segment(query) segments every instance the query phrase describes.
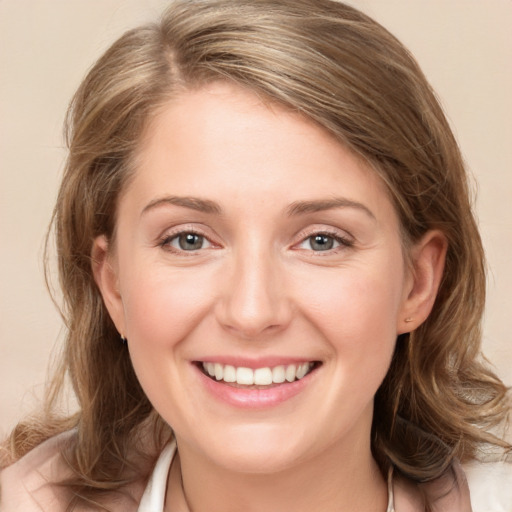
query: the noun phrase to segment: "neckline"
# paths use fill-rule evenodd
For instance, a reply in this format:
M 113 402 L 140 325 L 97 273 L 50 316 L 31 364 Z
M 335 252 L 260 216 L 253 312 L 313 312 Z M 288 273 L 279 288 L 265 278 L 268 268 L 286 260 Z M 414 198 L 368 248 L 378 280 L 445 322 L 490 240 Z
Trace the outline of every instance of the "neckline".
M 167 444 L 161 453 L 156 463 L 139 505 L 137 512 L 163 512 L 169 471 L 176 452 L 176 441 L 174 440 Z
M 386 512 L 395 512 L 394 504 L 394 500 L 393 477 L 393 466 L 390 466 L 387 477 L 388 500 L 388 504 L 387 507 Z
M 176 441 L 174 440 L 167 444 L 161 453 L 156 463 L 140 502 L 137 512 L 163 512 L 166 493 L 168 476 L 172 462 L 176 453 Z M 387 478 L 388 502 L 386 512 L 395 512 L 394 505 L 393 474 L 393 467 L 390 467 Z

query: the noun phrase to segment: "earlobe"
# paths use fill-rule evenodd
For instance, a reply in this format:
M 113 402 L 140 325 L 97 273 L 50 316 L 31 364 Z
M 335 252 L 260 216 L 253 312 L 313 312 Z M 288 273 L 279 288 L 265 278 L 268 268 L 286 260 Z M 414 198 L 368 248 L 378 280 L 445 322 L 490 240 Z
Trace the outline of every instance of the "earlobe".
M 94 240 L 93 247 L 91 253 L 91 262 L 94 279 L 99 289 L 106 307 L 119 333 L 125 334 L 124 310 L 121 296 L 118 285 L 118 277 L 116 269 L 112 265 L 111 253 L 109 251 L 109 243 L 106 235 L 101 235 Z
M 432 309 L 441 283 L 448 244 L 445 236 L 440 230 L 430 230 L 422 238 L 411 250 L 409 277 L 404 300 L 397 323 L 397 335 L 413 331 L 426 320 Z

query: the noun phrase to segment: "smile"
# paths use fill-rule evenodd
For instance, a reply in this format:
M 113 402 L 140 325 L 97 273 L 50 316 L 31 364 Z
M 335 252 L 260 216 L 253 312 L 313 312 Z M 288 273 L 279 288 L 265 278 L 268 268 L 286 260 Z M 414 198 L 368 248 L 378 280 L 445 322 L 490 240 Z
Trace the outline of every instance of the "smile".
M 229 406 L 243 409 L 262 410 L 283 404 L 313 387 L 320 368 L 324 364 L 320 361 L 286 361 L 282 360 L 273 360 L 261 361 L 260 366 L 254 362 L 229 360 L 222 362 L 205 361 L 197 360 L 193 363 L 203 388 L 211 396 Z
M 244 386 L 269 386 L 273 384 L 291 383 L 295 381 L 300 380 L 310 373 L 315 366 L 315 362 L 308 362 L 297 364 L 280 365 L 273 367 L 264 367 L 252 369 L 245 367 L 236 367 L 232 365 L 224 365 L 219 363 L 207 362 L 202 362 L 202 368 L 204 373 L 217 381 Z

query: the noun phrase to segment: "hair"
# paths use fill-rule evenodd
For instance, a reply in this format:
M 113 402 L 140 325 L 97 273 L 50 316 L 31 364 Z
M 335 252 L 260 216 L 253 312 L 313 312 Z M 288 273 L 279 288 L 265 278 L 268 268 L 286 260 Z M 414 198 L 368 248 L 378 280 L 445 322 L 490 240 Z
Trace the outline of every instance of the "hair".
M 71 483 L 77 495 L 89 500 L 104 490 L 119 489 L 136 474 L 128 471 L 131 453 L 148 428 L 156 429 L 156 450 L 173 434 L 158 416 L 137 381 L 128 355 L 108 314 L 92 275 L 91 252 L 94 239 L 101 235 L 114 239 L 117 201 L 136 168 L 134 156 L 145 128 L 160 106 L 184 92 L 218 81 L 228 81 L 316 122 L 357 155 L 361 156 L 384 181 L 399 216 L 405 249 L 432 229 L 441 230 L 448 242 L 445 271 L 434 307 L 428 319 L 416 331 L 399 336 L 390 369 L 376 395 L 372 435 L 372 452 L 383 472 L 392 464 L 399 473 L 416 482 L 429 482 L 443 475 L 457 457 L 463 462 L 477 457 L 483 447 L 495 446 L 510 450 L 510 446 L 490 432 L 503 422 L 509 408 L 504 384 L 490 371 L 480 353 L 481 327 L 485 290 L 485 266 L 482 245 L 472 210 L 468 180 L 459 148 L 435 95 L 414 59 L 396 38 L 376 22 L 352 7 L 330 0 L 181 0 L 173 2 L 158 23 L 132 29 L 115 42 L 90 70 L 71 102 L 66 125 L 69 154 L 53 217 L 67 333 L 62 365 L 49 389 L 45 421 L 20 424 L 10 437 L 11 454 L 15 459 L 55 432 L 75 427 L 76 437 L 66 456 L 76 476 Z M 79 413 L 62 419 L 50 414 L 66 373 L 70 378 L 80 408 Z

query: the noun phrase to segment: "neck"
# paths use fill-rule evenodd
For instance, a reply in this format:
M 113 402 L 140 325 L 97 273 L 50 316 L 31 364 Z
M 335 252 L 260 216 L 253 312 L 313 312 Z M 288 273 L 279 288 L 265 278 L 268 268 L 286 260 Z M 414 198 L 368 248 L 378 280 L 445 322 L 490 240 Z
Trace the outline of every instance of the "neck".
M 346 450 L 341 446 L 334 446 L 312 459 L 283 470 L 269 474 L 256 474 L 240 473 L 213 466 L 211 461 L 203 460 L 192 452 L 180 449 L 180 455 L 174 463 L 170 475 L 166 503 L 168 511 L 185 510 L 192 512 L 233 512 L 241 510 L 248 512 L 281 512 L 286 509 L 301 512 L 320 510 L 326 512 L 359 510 L 364 511 L 385 511 L 387 503 L 387 488 L 386 483 L 372 457 L 368 442 L 367 450 L 356 449 Z

